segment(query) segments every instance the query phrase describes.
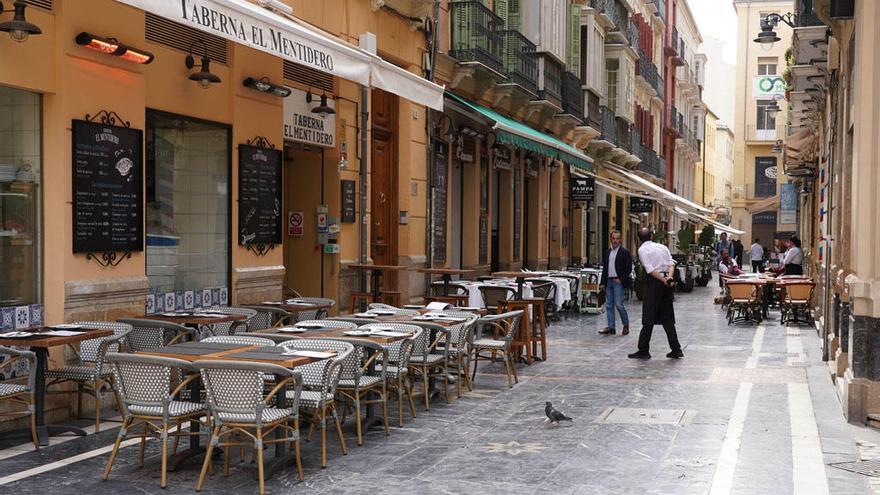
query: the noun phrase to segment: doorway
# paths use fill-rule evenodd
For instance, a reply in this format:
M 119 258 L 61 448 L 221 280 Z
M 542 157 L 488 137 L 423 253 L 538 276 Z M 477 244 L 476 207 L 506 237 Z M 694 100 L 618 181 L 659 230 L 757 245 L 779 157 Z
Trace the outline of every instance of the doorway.
M 374 265 L 395 265 L 397 261 L 397 223 L 398 207 L 397 184 L 398 171 L 396 155 L 397 105 L 396 97 L 390 93 L 374 89 L 371 94 L 372 129 L 371 156 L 371 207 L 370 252 Z M 397 288 L 395 277 L 389 277 L 383 282 L 387 289 Z
M 292 289 L 306 296 L 323 296 L 323 257 L 317 230 L 317 206 L 324 203 L 322 174 L 323 164 L 321 151 L 297 145 L 291 145 L 284 148 L 284 211 L 302 214 L 302 227 L 300 232 L 285 237 L 283 252 L 285 271 L 285 287 Z
M 599 265 L 604 261 L 601 259 L 607 242 L 610 237 L 610 224 L 609 211 L 607 208 L 601 210 L 601 230 L 600 228 L 601 235 L 600 239 L 597 239 L 597 253 L 600 257 Z
M 463 205 L 462 185 L 463 179 L 463 165 L 461 161 L 455 160 L 452 163 L 452 167 L 449 186 L 449 204 L 452 208 L 448 232 L 451 246 L 448 267 L 453 268 L 462 268 L 462 263 L 463 219 L 462 215 Z

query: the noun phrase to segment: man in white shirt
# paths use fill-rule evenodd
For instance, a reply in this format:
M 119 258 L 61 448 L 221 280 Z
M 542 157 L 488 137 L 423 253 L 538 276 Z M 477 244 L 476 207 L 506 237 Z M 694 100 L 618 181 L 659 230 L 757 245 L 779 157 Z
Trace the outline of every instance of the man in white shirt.
M 800 247 L 801 243 L 797 237 L 794 236 L 786 241 L 787 250 L 785 252 L 783 260 L 783 270 L 785 275 L 803 275 L 803 264 L 804 254 Z
M 754 243 L 750 246 L 749 253 L 753 273 L 761 273 L 763 270 L 763 263 L 764 247 L 760 243 L 759 238 L 755 238 Z
M 650 359 L 649 346 L 654 324 L 661 324 L 665 330 L 671 351 L 667 354 L 668 358 L 678 359 L 683 357 L 675 326 L 675 321 L 673 301 L 675 282 L 672 274 L 675 266 L 667 247 L 651 241 L 651 230 L 642 227 L 637 234 L 642 245 L 638 248 L 638 256 L 646 274 L 645 281 L 642 318 L 643 327 L 639 336 L 638 351 L 627 356 L 633 359 Z
M 721 255 L 721 260 L 718 266 L 718 270 L 720 274 L 738 275 L 742 274 L 742 271 L 737 264 L 735 259 L 729 255 L 728 250 L 722 250 Z

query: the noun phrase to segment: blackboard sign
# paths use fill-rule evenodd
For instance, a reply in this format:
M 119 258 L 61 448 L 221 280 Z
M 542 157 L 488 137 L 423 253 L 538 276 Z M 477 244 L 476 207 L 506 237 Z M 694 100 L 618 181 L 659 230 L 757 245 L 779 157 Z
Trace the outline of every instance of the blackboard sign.
M 570 180 L 570 201 L 591 201 L 594 199 L 595 191 L 595 179 L 591 177 L 589 178 L 578 178 L 572 177 Z
M 356 220 L 356 183 L 352 180 L 341 180 L 341 223 L 354 223 Z
M 73 253 L 132 251 L 143 251 L 143 153 L 142 146 L 143 134 L 141 130 L 73 119 L 72 126 L 73 167 L 72 178 L 73 204 Z
M 432 256 L 434 261 L 439 262 L 445 261 L 447 248 L 446 240 L 447 222 L 448 180 L 448 144 L 443 142 L 435 142 L 434 157 L 432 168 L 433 192 L 433 218 L 432 225 L 433 249 Z
M 242 144 L 239 148 L 239 245 L 260 244 L 280 244 L 282 240 L 282 219 L 281 215 L 282 193 L 282 152 L 277 150 Z
M 645 198 L 637 197 L 630 197 L 630 213 L 648 213 L 652 212 L 653 208 L 653 200 Z
M 770 197 L 776 195 L 776 186 L 778 170 L 777 169 L 777 158 L 772 157 L 755 157 L 755 186 L 754 197 Z

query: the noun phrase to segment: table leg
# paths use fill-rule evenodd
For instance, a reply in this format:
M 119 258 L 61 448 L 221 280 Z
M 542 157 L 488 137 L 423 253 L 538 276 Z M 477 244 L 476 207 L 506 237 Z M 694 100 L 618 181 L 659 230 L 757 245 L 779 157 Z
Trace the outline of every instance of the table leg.
M 380 298 L 381 296 L 381 284 L 382 270 L 373 270 L 372 274 L 373 276 L 373 298 L 375 303 L 381 302 Z
M 525 280 L 525 278 L 523 277 L 518 277 L 516 278 L 517 288 L 517 299 L 522 299 L 523 297 L 523 288 Z
M 451 275 L 449 274 L 442 274 L 442 279 L 444 283 L 444 296 L 447 297 L 449 296 L 449 285 L 451 281 Z

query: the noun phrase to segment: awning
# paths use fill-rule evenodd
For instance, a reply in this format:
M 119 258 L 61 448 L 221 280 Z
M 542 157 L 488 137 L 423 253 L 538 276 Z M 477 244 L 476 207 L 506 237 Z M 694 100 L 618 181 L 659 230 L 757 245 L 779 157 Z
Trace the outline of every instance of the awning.
M 376 87 L 405 98 L 415 103 L 442 111 L 444 88 L 383 60 L 379 57 L 359 48 L 343 42 L 333 36 L 305 23 L 276 14 L 245 0 L 116 0 L 116 1 L 174 21 L 195 29 L 268 53 L 313 69 L 369 87 Z
M 606 189 L 625 196 L 656 200 L 657 198 L 646 193 L 635 191 L 628 189 L 623 185 L 612 180 L 598 175 L 592 172 L 586 172 L 572 166 L 570 169 L 571 174 L 580 177 L 588 178 L 591 177 L 595 180 L 595 183 Z
M 675 194 L 635 174 L 615 166 L 607 165 L 606 169 L 621 178 L 634 184 L 659 197 L 670 201 L 673 203 L 688 209 L 707 214 L 713 214 L 711 210 Z
M 703 215 L 692 213 L 690 214 L 703 221 L 708 224 L 713 226 L 717 230 L 728 233 L 732 235 L 744 235 L 745 232 L 723 224 Z
M 747 212 L 752 215 L 768 211 L 772 211 L 776 210 L 779 204 L 780 199 L 779 194 L 763 199 L 746 207 Z
M 553 158 L 557 158 L 568 164 L 587 170 L 592 170 L 592 159 L 588 157 L 575 148 L 554 137 L 531 128 L 527 125 L 517 121 L 485 107 L 471 102 L 452 93 L 446 92 L 447 98 L 480 114 L 493 122 L 493 129 L 496 134 L 497 142 L 518 147 Z

